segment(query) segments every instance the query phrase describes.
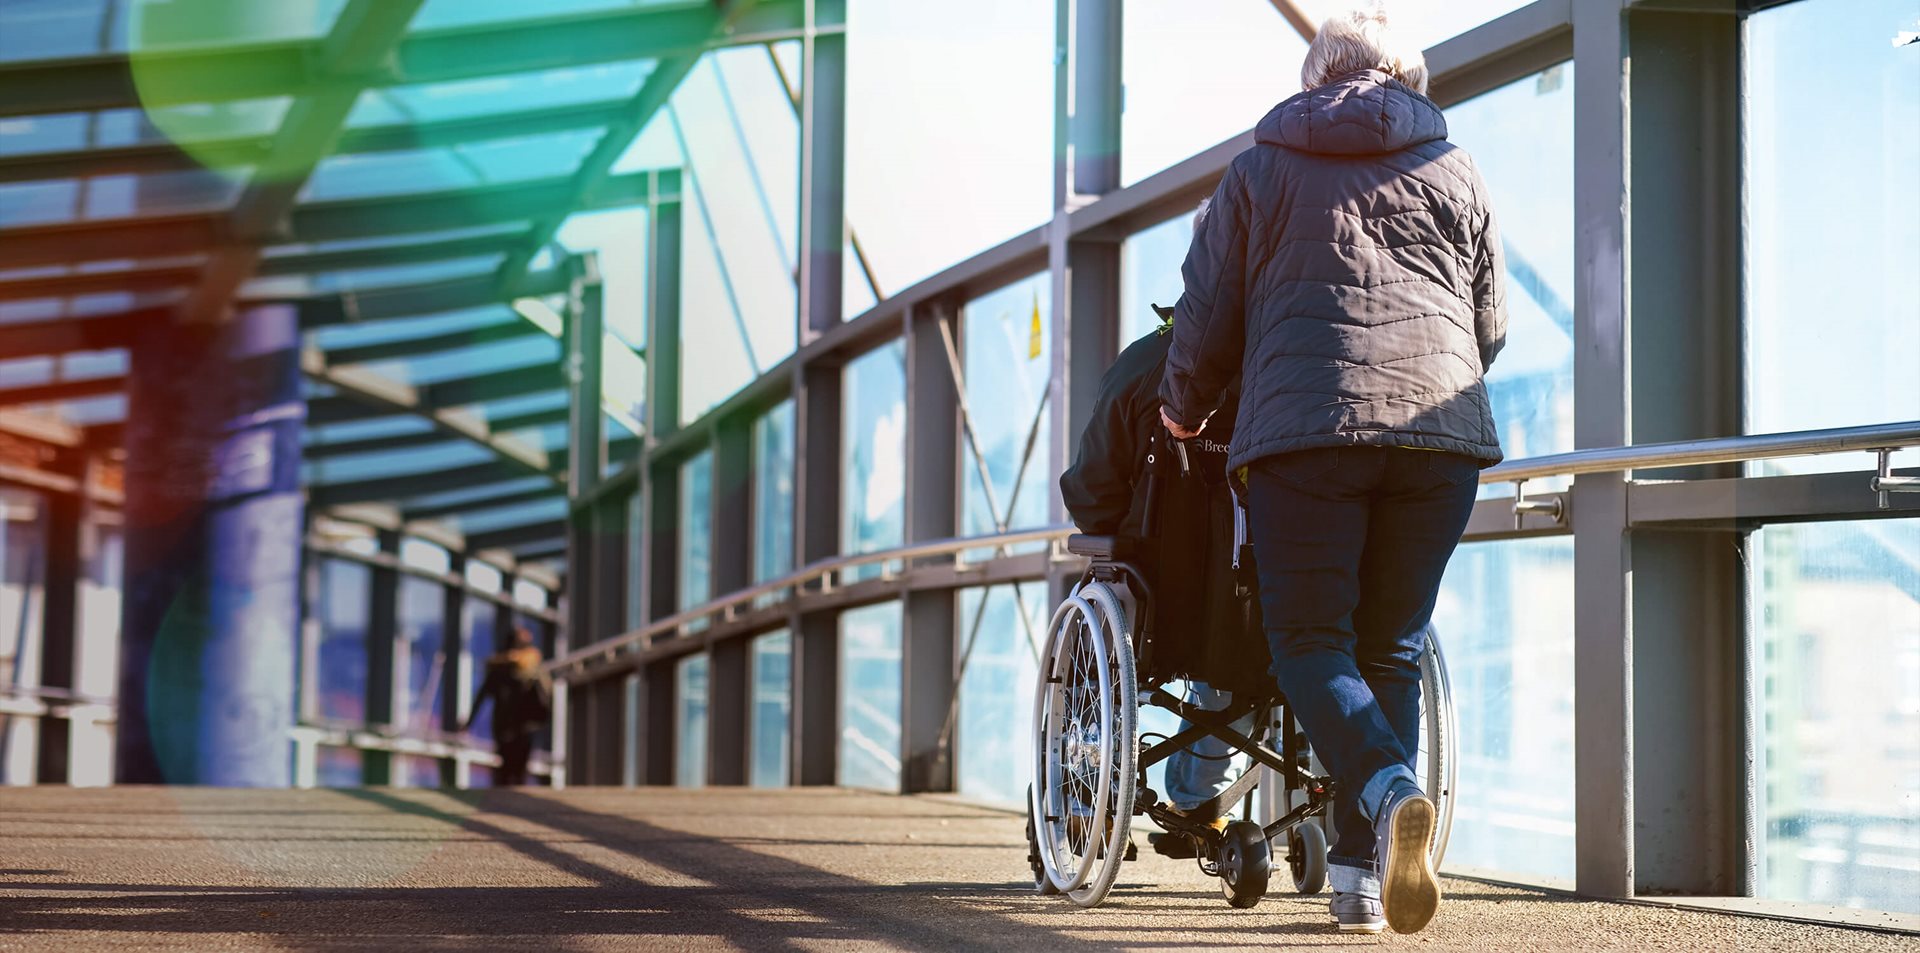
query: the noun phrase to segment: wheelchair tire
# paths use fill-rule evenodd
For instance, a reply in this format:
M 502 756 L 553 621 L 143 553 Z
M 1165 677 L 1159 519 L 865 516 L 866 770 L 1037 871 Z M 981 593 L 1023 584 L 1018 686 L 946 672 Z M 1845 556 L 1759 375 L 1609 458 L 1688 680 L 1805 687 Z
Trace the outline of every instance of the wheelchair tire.
M 1243 820 L 1230 823 L 1223 833 L 1218 865 L 1222 891 L 1230 906 L 1243 909 L 1255 906 L 1267 891 L 1271 877 L 1272 865 L 1271 847 L 1260 824 Z
M 1120 600 L 1104 583 L 1092 582 L 1080 587 L 1057 611 L 1047 633 L 1035 703 L 1034 782 L 1028 808 L 1039 864 L 1049 884 L 1077 905 L 1092 908 L 1108 894 L 1127 852 L 1137 779 L 1137 690 L 1128 617 Z
M 1294 826 L 1288 833 L 1288 862 L 1296 892 L 1302 895 L 1317 895 L 1325 888 L 1328 876 L 1328 846 L 1325 834 L 1317 820 L 1310 818 Z
M 1440 867 L 1448 844 L 1457 794 L 1458 745 L 1457 714 L 1443 652 L 1435 630 L 1430 626 L 1428 630 L 1428 648 L 1422 659 L 1421 745 L 1418 757 L 1420 778 L 1424 790 L 1436 804 L 1436 833 L 1431 849 L 1433 864 L 1436 870 Z

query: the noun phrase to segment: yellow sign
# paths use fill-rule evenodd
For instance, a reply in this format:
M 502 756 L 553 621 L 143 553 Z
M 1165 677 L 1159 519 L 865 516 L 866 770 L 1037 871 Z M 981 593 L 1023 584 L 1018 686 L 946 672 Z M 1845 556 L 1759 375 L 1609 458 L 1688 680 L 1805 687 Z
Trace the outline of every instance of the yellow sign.
M 1043 348 L 1043 330 L 1041 316 L 1036 292 L 1035 293 L 1030 325 L 1029 360 L 1036 360 L 1041 357 Z

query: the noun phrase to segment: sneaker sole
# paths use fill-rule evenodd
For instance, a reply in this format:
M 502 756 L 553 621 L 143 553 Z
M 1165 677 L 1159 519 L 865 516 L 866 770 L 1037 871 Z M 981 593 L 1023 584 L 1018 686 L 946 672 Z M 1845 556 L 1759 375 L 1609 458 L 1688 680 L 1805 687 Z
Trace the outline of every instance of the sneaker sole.
M 1369 924 L 1353 924 L 1343 923 L 1339 924 L 1339 932 L 1343 934 L 1353 934 L 1376 935 L 1385 931 L 1386 925 L 1383 921 Z
M 1417 932 L 1426 926 L 1435 914 L 1441 899 L 1441 891 L 1427 847 L 1433 842 L 1436 825 L 1435 803 L 1424 797 L 1411 797 L 1395 806 L 1389 825 L 1389 843 L 1386 847 L 1386 868 L 1382 877 L 1382 900 L 1386 922 L 1395 932 L 1405 934 Z

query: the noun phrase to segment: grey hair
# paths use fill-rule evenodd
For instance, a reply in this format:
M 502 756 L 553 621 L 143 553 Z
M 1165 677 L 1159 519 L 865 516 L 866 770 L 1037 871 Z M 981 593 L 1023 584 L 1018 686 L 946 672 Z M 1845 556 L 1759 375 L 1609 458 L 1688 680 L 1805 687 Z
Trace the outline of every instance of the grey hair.
M 1353 7 L 1326 20 L 1310 45 L 1302 65 L 1302 82 L 1305 89 L 1318 88 L 1345 74 L 1371 69 L 1383 70 L 1400 82 L 1423 94 L 1427 91 L 1429 74 L 1422 51 L 1393 29 L 1382 0 L 1372 0 Z

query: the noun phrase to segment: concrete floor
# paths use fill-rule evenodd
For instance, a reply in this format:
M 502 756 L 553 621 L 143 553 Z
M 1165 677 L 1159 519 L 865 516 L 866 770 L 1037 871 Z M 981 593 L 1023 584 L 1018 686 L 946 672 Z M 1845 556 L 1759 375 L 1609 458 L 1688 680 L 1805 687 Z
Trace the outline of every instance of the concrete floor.
M 1364 946 L 1491 951 L 1612 949 L 1709 951 L 1920 950 L 1920 938 L 1567 898 L 1458 881 L 1430 930 L 1412 937 L 1342 937 L 1330 931 L 1323 900 L 1276 892 L 1251 911 L 1232 911 L 1191 863 L 1151 855 L 1128 868 L 1107 904 L 1092 912 L 1033 895 L 1027 881 L 1020 819 L 941 798 L 905 798 L 817 789 L 770 792 L 576 789 L 562 794 L 383 790 L 262 792 L 125 788 L 107 790 L 19 789 L 0 792 L 0 950 L 723 950 L 1075 950 Z

